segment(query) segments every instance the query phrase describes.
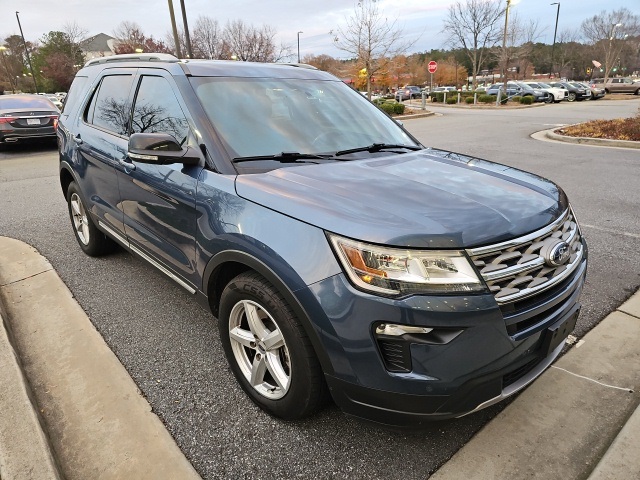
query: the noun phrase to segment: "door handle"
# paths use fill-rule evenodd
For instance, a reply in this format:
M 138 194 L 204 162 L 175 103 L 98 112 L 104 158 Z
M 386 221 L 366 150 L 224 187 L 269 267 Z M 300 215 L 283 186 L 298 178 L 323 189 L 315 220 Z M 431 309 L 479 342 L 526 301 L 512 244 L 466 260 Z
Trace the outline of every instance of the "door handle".
M 118 162 L 119 164 L 127 170 L 132 171 L 136 169 L 136 165 L 131 162 L 127 162 L 127 161 L 123 159 L 119 159 Z
M 78 133 L 78 135 L 74 137 L 73 138 L 74 142 L 78 145 L 80 145 L 84 142 L 83 141 Z

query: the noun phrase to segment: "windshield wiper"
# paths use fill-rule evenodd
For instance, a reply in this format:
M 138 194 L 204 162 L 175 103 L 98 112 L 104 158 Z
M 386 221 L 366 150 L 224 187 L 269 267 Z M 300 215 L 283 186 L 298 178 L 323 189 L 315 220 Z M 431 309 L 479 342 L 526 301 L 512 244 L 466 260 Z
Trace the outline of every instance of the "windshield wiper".
M 283 163 L 320 163 L 318 162 L 311 162 L 307 160 L 324 160 L 332 157 L 329 155 L 323 155 L 294 152 L 282 152 L 274 155 L 239 157 L 233 159 L 232 162 L 236 163 L 254 161 L 271 160 Z
M 373 153 L 388 149 L 397 149 L 402 148 L 414 151 L 421 150 L 424 148 L 420 146 L 397 144 L 375 143 L 364 147 L 343 150 L 335 152 L 334 156 L 339 156 L 353 153 L 364 152 L 368 152 Z

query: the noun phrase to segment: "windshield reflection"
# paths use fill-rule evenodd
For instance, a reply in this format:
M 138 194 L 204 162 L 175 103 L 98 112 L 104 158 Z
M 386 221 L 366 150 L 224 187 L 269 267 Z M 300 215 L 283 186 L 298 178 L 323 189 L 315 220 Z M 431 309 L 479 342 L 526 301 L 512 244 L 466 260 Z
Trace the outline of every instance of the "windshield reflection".
M 197 95 L 214 127 L 224 142 L 231 158 L 270 155 L 275 155 L 285 152 L 297 152 L 311 154 L 323 154 L 366 146 L 376 143 L 417 145 L 395 122 L 353 90 L 339 81 L 332 81 L 268 78 L 226 78 L 198 77 L 192 79 Z M 273 163 L 269 168 L 277 168 L 284 165 Z

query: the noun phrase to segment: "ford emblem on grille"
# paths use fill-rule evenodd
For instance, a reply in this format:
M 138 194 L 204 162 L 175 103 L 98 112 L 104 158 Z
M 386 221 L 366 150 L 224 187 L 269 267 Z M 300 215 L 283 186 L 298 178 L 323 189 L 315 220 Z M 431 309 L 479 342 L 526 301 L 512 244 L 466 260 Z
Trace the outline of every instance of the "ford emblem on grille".
M 560 266 L 564 264 L 569 260 L 571 253 L 571 249 L 569 244 L 563 241 L 559 241 L 550 248 L 546 250 L 544 257 L 545 257 L 545 261 L 548 265 L 556 267 Z

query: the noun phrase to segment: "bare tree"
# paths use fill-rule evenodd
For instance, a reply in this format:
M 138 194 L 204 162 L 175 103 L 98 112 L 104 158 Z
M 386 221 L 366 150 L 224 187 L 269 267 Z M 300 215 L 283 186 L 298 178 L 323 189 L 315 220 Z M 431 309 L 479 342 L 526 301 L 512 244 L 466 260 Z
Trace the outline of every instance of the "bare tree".
M 194 26 L 192 33 L 192 43 L 195 58 L 217 59 L 222 58 L 226 53 L 226 49 L 222 38 L 223 34 L 222 30 L 219 25 L 218 21 L 206 16 L 199 16 Z
M 592 17 L 584 21 L 581 26 L 581 31 L 586 40 L 592 44 L 597 55 L 600 55 L 599 61 L 603 64 L 605 77 L 606 82 L 626 42 L 632 37 L 640 35 L 640 16 L 634 14 L 626 8 L 623 8 L 610 12 L 603 11 L 599 14 Z
M 398 25 L 396 20 L 391 21 L 386 18 L 379 9 L 376 0 L 360 0 L 355 7 L 354 13 L 344 20 L 346 24 L 329 33 L 333 35 L 335 45 L 341 50 L 347 52 L 356 57 L 359 63 L 366 69 L 368 98 L 371 98 L 371 78 L 381 67 L 381 60 L 388 57 L 392 57 L 405 52 L 416 42 L 404 39 L 403 31 Z
M 454 48 L 461 48 L 470 60 L 472 68 L 473 88 L 477 88 L 477 77 L 489 57 L 491 48 L 496 45 L 502 34 L 499 21 L 505 13 L 500 0 L 466 0 L 463 2 L 459 1 L 449 7 L 448 14 L 444 22 L 443 32 L 448 35 L 449 45 Z
M 516 79 L 518 72 L 522 72 L 524 78 L 530 64 L 529 58 L 533 50 L 533 45 L 540 37 L 542 33 L 538 20 L 529 19 L 528 21 L 522 21 L 518 15 L 514 13 L 509 22 L 505 47 L 498 50 L 498 55 L 500 64 L 505 66 L 505 76 L 510 68 L 516 70 Z
M 162 40 L 155 40 L 152 36 L 147 36 L 142 29 L 137 23 L 128 21 L 123 21 L 113 30 L 113 35 L 116 40 L 115 54 L 120 54 L 133 53 L 140 49 L 145 52 L 162 53 L 174 53 Z
M 558 41 L 556 44 L 556 51 L 555 62 L 559 76 L 563 78 L 563 73 L 567 73 L 566 77 L 572 70 L 571 66 L 574 60 L 576 46 L 579 45 L 578 41 L 579 35 L 576 30 L 567 29 L 560 32 L 558 36 Z
M 275 30 L 271 26 L 265 25 L 259 28 L 252 25 L 245 24 L 242 20 L 235 20 L 228 23 L 225 27 L 223 34 L 223 41 L 231 56 L 243 61 L 268 62 L 276 62 L 281 61 L 285 58 L 290 56 L 289 48 L 283 45 L 277 46 L 274 39 L 276 34 Z

